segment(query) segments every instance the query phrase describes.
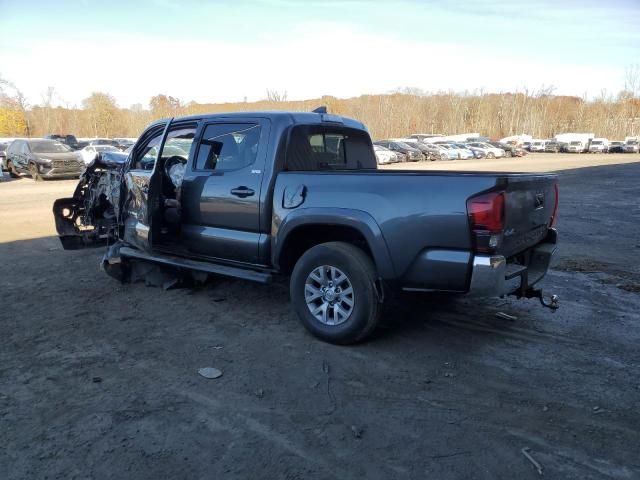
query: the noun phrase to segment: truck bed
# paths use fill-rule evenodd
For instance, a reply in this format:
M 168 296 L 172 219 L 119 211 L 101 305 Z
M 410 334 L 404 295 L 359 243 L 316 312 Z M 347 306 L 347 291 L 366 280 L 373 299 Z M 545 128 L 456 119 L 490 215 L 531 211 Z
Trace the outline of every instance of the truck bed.
M 450 280 L 468 277 L 466 271 L 471 263 L 474 247 L 467 209 L 467 200 L 481 193 L 503 191 L 505 196 L 505 220 L 502 240 L 495 253 L 509 258 L 539 243 L 544 237 L 550 224 L 555 204 L 557 175 L 551 174 L 523 173 L 396 170 L 353 170 L 310 172 L 282 172 L 278 175 L 274 192 L 274 212 L 277 223 L 284 223 L 293 210 L 282 208 L 280 200 L 285 193 L 304 187 L 306 191 L 304 202 L 294 210 L 305 210 L 309 213 L 316 208 L 342 209 L 347 216 L 351 210 L 365 212 L 379 227 L 393 262 L 395 278 L 404 278 L 421 265 L 436 265 L 440 262 L 447 262 L 447 269 L 438 269 L 450 278 L 434 279 L 436 285 L 447 285 Z M 464 290 L 466 286 L 456 281 L 451 290 Z M 419 257 L 428 258 L 427 263 L 416 261 Z M 536 203 L 542 198 L 542 205 Z

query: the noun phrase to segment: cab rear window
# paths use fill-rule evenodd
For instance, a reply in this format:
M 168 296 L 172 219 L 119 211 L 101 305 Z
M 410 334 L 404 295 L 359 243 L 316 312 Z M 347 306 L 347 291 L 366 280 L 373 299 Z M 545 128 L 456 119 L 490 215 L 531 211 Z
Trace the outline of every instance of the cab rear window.
M 292 128 L 286 153 L 285 171 L 319 171 L 342 170 L 376 169 L 376 162 L 372 144 L 367 133 L 360 130 L 342 127 L 335 127 L 320 125 L 299 125 Z

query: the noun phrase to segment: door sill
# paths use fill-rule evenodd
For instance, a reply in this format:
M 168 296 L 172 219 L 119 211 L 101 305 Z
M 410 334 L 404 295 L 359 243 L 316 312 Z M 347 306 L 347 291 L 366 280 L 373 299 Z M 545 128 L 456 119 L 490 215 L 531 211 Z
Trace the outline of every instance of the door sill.
M 153 255 L 139 250 L 128 247 L 120 247 L 120 255 L 124 257 L 137 259 L 170 266 L 178 268 L 182 268 L 247 280 L 265 284 L 272 282 L 272 275 L 269 273 L 237 267 L 208 262 L 204 262 L 170 255 L 160 254 Z

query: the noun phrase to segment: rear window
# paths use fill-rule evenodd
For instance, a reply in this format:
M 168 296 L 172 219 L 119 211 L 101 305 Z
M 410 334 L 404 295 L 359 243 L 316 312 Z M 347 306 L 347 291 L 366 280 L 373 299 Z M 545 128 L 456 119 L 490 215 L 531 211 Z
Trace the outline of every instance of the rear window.
M 377 164 L 371 142 L 367 133 L 360 130 L 350 128 L 312 125 L 300 125 L 292 128 L 286 155 L 286 162 L 285 169 L 291 171 L 314 171 L 358 169 L 375 169 Z

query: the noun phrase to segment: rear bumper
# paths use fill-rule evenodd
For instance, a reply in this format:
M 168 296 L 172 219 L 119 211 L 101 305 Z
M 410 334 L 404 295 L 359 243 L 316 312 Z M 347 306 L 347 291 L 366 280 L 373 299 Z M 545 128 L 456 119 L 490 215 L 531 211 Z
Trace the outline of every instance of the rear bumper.
M 476 255 L 473 260 L 471 280 L 468 295 L 474 297 L 488 297 L 501 296 L 519 292 L 522 294 L 541 280 L 546 274 L 556 250 L 556 231 L 552 230 L 546 240 L 531 249 L 527 256 L 528 260 L 527 264 L 523 265 L 508 261 L 503 255 Z

